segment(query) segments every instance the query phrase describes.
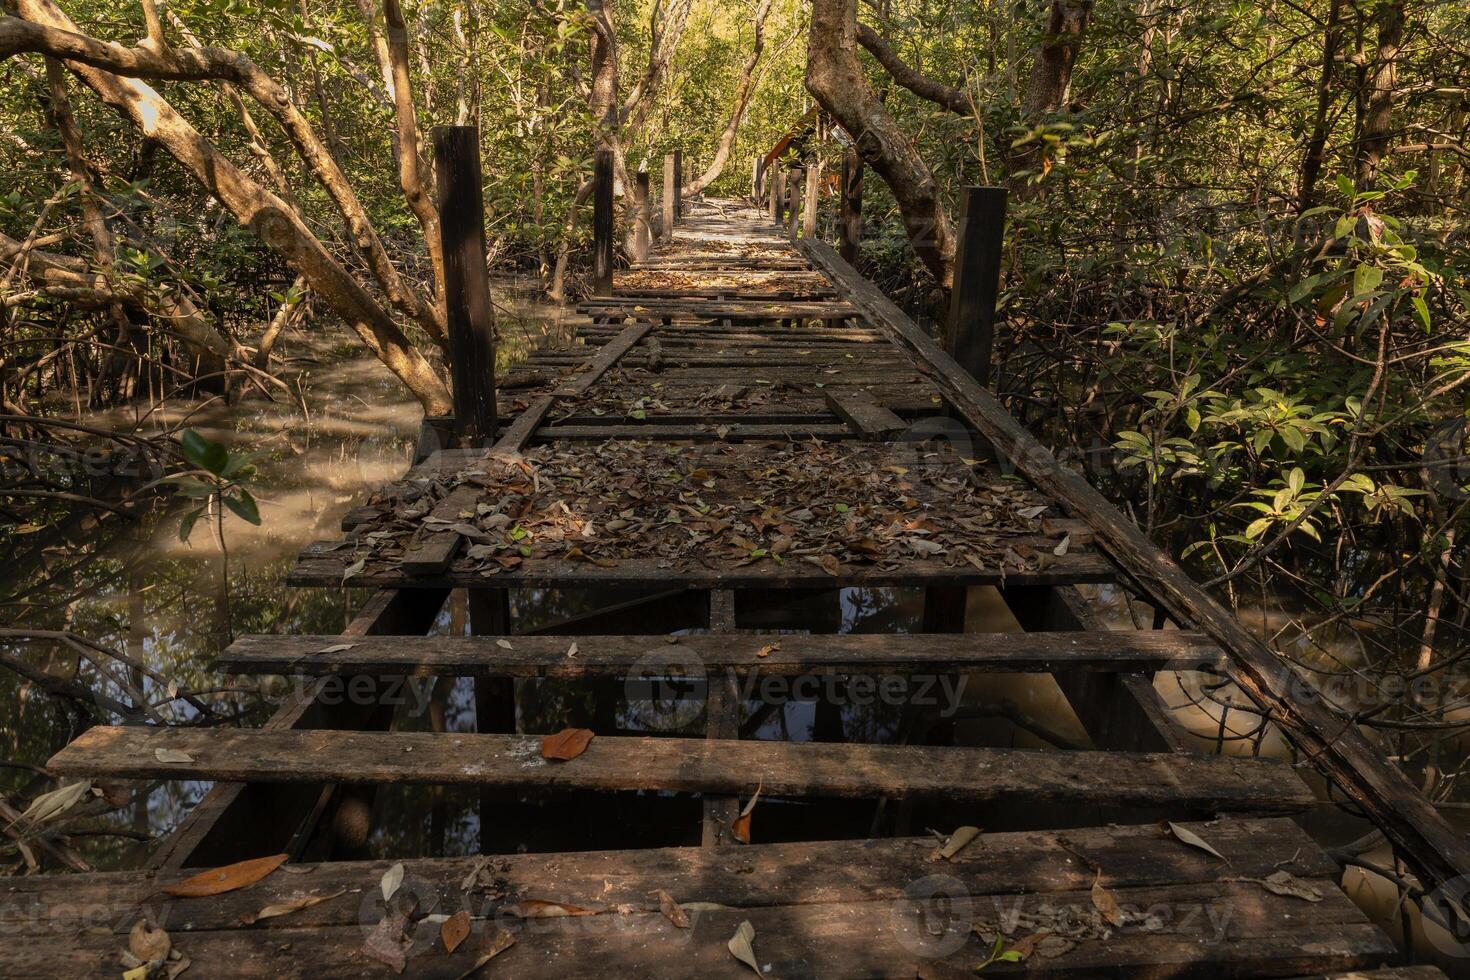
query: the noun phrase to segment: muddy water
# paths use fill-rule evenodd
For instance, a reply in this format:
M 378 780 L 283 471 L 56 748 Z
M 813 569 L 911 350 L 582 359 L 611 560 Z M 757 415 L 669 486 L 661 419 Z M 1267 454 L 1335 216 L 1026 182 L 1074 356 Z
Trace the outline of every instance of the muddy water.
M 163 682 L 134 678 L 166 719 L 191 721 L 198 712 L 167 695 L 167 685 L 200 692 L 214 714 L 243 725 L 259 725 L 273 706 L 249 678 L 224 678 L 211 669 L 212 657 L 240 632 L 336 632 L 365 593 L 284 589 L 284 577 L 302 544 L 336 535 L 340 516 L 376 485 L 397 477 L 409 463 L 421 413 L 393 378 L 345 332 L 326 330 L 288 339 L 282 348 L 301 402 L 252 400 L 230 406 L 218 401 L 113 411 L 86 421 L 146 431 L 182 420 L 235 450 L 263 453 L 254 489 L 262 507 L 261 528 L 228 518 L 217 535 L 202 521 L 186 544 L 178 539 L 178 512 L 154 514 L 135 528 L 104 539 L 57 539 L 44 588 L 35 569 L 0 571 L 0 624 L 38 629 L 68 629 L 118 650 L 156 670 Z M 595 825 L 576 797 L 504 800 L 504 819 L 482 829 L 478 794 L 463 789 L 389 786 L 377 793 L 367 852 L 382 856 L 476 853 L 484 840 L 497 847 L 623 847 L 696 843 L 700 815 L 697 801 L 642 794 L 621 796 Z M 988 674 L 955 679 L 953 740 L 961 745 L 1086 746 L 1088 737 L 1054 682 L 1045 675 Z M 1009 812 L 1005 809 L 772 803 L 763 807 L 759 839 L 864 835 L 875 830 L 915 833 L 972 822 L 996 830 L 1045 822 L 1061 825 L 1127 818 L 1128 814 Z M 624 731 L 699 732 L 703 717 L 686 703 L 625 697 L 627 690 L 546 683 L 522 685 L 519 708 L 524 731 L 547 731 L 594 718 L 593 695 L 614 695 L 616 710 L 597 719 Z M 745 738 L 892 740 L 905 738 L 902 711 L 894 704 L 848 696 L 833 710 L 796 696 L 773 708 L 757 695 L 747 704 Z M 155 838 L 171 830 L 205 791 L 207 783 L 166 783 L 150 788 L 101 821 L 121 835 L 79 838 L 79 851 L 100 868 L 136 866 Z M 14 708 L 0 717 L 0 793 L 16 793 L 35 778 L 23 765 L 38 765 L 71 737 L 77 722 L 0 670 L 0 697 Z M 918 631 L 923 599 L 915 590 L 851 590 L 810 597 L 778 624 L 827 632 Z M 1278 735 L 1249 739 L 1252 720 L 1202 699 L 1202 675 L 1164 673 L 1156 687 L 1175 717 L 1206 748 L 1279 756 L 1288 752 Z M 406 730 L 474 730 L 473 685 L 461 680 L 442 683 L 400 711 L 394 726 Z M 565 328 L 555 313 L 519 300 L 502 312 L 503 353 L 510 359 Z M 1393 932 L 1401 922 L 1383 879 L 1354 869 L 1346 877 L 1354 897 Z M 10 643 L 5 652 L 109 690 L 89 664 L 47 647 Z M 968 619 L 972 630 L 1019 629 L 994 590 L 973 589 Z M 565 596 L 533 594 L 519 598 L 514 611 L 520 623 L 540 622 L 577 612 L 579 604 Z M 1326 845 L 1342 844 L 1366 832 L 1362 825 L 1325 808 L 1306 823 Z M 1133 625 L 1118 592 L 1101 588 L 1093 598 L 1119 628 Z M 468 626 L 462 598 L 456 596 L 441 613 L 435 632 L 465 632 Z

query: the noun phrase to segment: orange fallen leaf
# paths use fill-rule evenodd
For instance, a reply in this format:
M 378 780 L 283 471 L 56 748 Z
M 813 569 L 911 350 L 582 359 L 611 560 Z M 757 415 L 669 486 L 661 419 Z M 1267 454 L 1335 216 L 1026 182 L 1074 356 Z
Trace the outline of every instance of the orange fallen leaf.
M 758 784 L 755 793 L 731 825 L 732 834 L 738 841 L 744 844 L 750 844 L 750 829 L 753 810 L 759 798 L 763 782 L 763 778 Z
M 685 929 L 690 928 L 690 922 L 687 914 L 668 891 L 660 889 L 655 894 L 658 899 L 661 912 L 669 922 L 678 928 Z
M 523 899 L 510 908 L 511 913 L 523 919 L 594 915 L 598 914 L 599 910 L 554 901 L 537 899 Z
M 440 930 L 440 937 L 448 953 L 453 953 L 471 932 L 470 917 L 468 911 L 461 909 L 442 923 Z
M 163 887 L 164 892 L 175 897 L 207 897 L 232 891 L 247 886 L 263 879 L 288 859 L 288 854 L 278 854 L 272 856 L 253 859 L 206 871 L 180 882 Z
M 763 645 L 757 652 L 757 657 L 762 659 L 767 657 L 772 653 L 781 650 L 781 643 L 779 641 Z
M 577 758 L 586 750 L 595 735 L 590 729 L 568 728 L 552 735 L 544 736 L 542 740 L 542 757 L 549 760 L 568 761 Z

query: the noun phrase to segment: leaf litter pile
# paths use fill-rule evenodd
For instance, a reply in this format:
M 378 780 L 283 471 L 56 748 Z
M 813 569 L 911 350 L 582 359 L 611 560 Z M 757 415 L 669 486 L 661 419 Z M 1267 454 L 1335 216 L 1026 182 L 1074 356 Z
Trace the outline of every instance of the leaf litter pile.
M 1046 501 L 1025 485 L 945 449 L 898 452 L 884 447 L 814 442 L 678 447 L 660 443 L 612 441 L 598 445 L 546 445 L 515 456 L 486 456 L 449 477 L 423 478 L 387 486 L 371 502 L 379 517 L 358 529 L 350 577 L 372 563 L 391 569 L 429 534 L 451 531 L 467 539 L 466 559 L 485 576 L 515 569 L 528 560 L 560 559 L 611 567 L 626 559 L 653 560 L 660 569 L 699 566 L 715 569 L 808 563 L 835 577 L 859 567 L 893 570 L 915 560 L 1004 572 L 1039 569 L 1055 561 L 1050 548 L 1035 546 Z M 439 503 L 452 493 L 471 502 L 447 517 Z

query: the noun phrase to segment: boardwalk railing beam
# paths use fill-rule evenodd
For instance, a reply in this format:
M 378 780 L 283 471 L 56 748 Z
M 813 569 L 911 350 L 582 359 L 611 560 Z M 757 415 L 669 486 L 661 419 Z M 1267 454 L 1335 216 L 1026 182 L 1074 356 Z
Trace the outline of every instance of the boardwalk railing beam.
M 612 291 L 613 265 L 614 204 L 613 199 L 613 160 L 612 151 L 608 149 L 598 149 L 595 156 L 594 169 L 594 224 L 593 288 L 596 295 L 610 295 Z
M 444 282 L 456 436 L 462 447 L 486 447 L 494 441 L 496 428 L 494 317 L 486 261 L 480 153 L 477 127 L 471 126 L 437 127 L 433 133 L 442 248 L 444 259 Z
M 989 385 L 995 310 L 998 288 L 1007 199 L 1007 190 L 1001 187 L 967 186 L 963 191 L 946 346 L 950 355 L 982 385 Z
M 843 155 L 841 185 L 840 256 L 849 263 L 856 263 L 858 257 L 862 235 L 862 206 L 863 162 L 856 150 L 850 147 Z

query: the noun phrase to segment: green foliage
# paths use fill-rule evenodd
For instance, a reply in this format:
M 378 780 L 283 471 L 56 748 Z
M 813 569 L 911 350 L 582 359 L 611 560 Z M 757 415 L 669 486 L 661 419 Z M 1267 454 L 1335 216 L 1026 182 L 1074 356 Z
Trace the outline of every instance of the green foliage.
M 194 470 L 171 475 L 168 479 L 184 497 L 204 502 L 183 514 L 179 528 L 179 540 L 187 542 L 198 520 L 211 511 L 223 520 L 222 506 L 251 524 L 259 526 L 262 522 L 257 502 L 245 485 L 256 473 L 255 461 L 261 457 L 259 453 L 233 453 L 220 443 L 213 442 L 192 429 L 185 429 L 180 435 L 180 448 L 184 457 Z

